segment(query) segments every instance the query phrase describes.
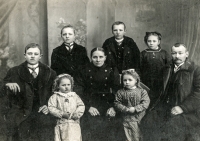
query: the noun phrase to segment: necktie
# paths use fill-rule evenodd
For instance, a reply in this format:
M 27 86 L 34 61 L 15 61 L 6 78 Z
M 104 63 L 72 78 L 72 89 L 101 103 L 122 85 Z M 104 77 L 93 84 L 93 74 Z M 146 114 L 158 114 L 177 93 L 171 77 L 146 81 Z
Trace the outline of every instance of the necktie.
M 32 73 L 31 73 L 34 78 L 38 77 L 37 76 L 37 72 L 36 74 L 35 70 L 37 68 L 39 67 L 33 68 L 27 67 L 32 70 Z
M 69 52 L 71 52 L 71 46 L 72 48 L 73 44 L 65 44 L 65 45 L 68 49 Z
M 176 73 L 180 68 L 180 66 L 174 68 L 174 73 Z

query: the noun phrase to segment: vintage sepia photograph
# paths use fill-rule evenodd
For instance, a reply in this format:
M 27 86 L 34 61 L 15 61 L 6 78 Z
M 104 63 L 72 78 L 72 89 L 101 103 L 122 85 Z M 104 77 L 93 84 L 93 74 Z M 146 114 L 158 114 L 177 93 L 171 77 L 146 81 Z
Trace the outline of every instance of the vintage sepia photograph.
M 0 141 L 200 141 L 200 39 L 200 0 L 0 0 Z

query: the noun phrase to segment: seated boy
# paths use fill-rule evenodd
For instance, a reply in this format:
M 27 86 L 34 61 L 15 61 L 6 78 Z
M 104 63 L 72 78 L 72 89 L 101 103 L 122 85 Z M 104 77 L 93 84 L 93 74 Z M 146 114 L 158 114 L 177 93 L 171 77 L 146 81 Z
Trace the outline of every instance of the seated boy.
M 126 31 L 126 27 L 124 23 L 120 21 L 116 21 L 118 22 L 113 23 L 112 28 L 112 32 L 114 36 L 110 38 L 106 39 L 102 47 L 105 49 L 107 56 L 107 63 L 111 65 L 112 66 L 117 67 L 120 74 L 122 73 L 122 70 L 133 69 L 133 68 L 139 73 L 140 56 L 140 52 L 136 44 L 132 38 L 125 36 Z
M 34 43 L 30 43 L 25 47 L 25 51 L 24 56 L 26 61 L 18 66 L 11 68 L 4 79 L 4 82 L 1 94 L 2 95 L 8 96 L 9 102 L 10 103 L 7 114 L 4 116 L 6 117 L 7 135 L 10 139 L 15 140 L 20 140 L 24 141 L 31 140 L 36 140 L 40 141 L 53 140 L 53 125 L 55 121 L 48 115 L 49 111 L 48 112 L 47 104 L 48 100 L 52 93 L 51 91 L 53 82 L 56 76 L 56 73 L 46 65 L 41 63 L 40 60 L 42 56 L 41 49 L 39 45 Z

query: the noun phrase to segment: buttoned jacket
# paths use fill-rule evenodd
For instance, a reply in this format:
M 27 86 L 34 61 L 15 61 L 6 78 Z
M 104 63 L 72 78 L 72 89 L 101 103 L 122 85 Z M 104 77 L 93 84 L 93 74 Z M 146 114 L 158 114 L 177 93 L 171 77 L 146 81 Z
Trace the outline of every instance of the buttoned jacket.
M 123 59 L 122 70 L 131 69 L 131 68 L 137 70 L 135 71 L 139 72 L 140 60 L 140 52 L 136 44 L 132 38 L 125 36 L 124 35 L 123 45 L 124 43 L 123 49 L 124 47 L 123 55 Z M 113 66 L 113 67 L 117 67 L 116 61 L 118 56 L 117 55 L 114 42 L 115 42 L 115 38 L 113 37 L 109 38 L 108 38 L 104 43 L 102 47 L 104 48 L 107 56 L 107 64 Z M 120 71 L 119 73 L 121 73 Z
M 51 68 L 56 71 L 57 75 L 64 73 L 65 73 L 69 74 L 73 76 L 75 71 L 80 67 L 89 63 L 89 59 L 87 55 L 86 49 L 82 46 L 75 43 L 74 44 L 72 49 L 70 53 L 65 46 L 64 42 L 62 45 L 55 48 L 52 53 L 51 60 Z

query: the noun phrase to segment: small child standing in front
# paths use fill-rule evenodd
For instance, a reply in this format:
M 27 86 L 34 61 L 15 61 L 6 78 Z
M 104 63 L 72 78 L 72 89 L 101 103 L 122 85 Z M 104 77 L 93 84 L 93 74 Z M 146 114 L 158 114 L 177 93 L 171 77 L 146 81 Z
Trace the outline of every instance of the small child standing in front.
M 169 54 L 165 50 L 161 49 L 160 45 L 161 43 L 161 39 L 162 37 L 160 33 L 156 32 L 146 32 L 146 34 L 144 38 L 144 41 L 148 48 L 142 51 L 140 57 L 141 64 L 140 65 L 141 77 L 141 81 L 150 88 L 149 96 L 151 101 L 150 105 L 150 109 L 152 107 L 157 100 L 159 96 L 159 88 L 163 87 L 161 86 L 160 85 L 160 73 L 162 68 L 166 65 L 170 64 L 171 62 L 171 58 Z
M 126 70 L 122 71 L 122 76 L 123 88 L 117 92 L 114 103 L 115 107 L 118 111 L 122 112 L 123 116 L 123 124 L 126 137 L 128 141 L 140 141 L 142 137 L 141 132 L 140 134 L 139 124 L 142 118 L 144 117 L 146 109 L 148 108 L 150 101 L 149 97 L 146 90 L 142 89 L 140 85 L 140 80 L 139 76 L 135 71 L 134 69 L 128 69 L 130 70 Z
M 85 108 L 84 104 L 78 95 L 74 92 L 72 92 L 74 82 L 73 77 L 67 74 L 60 74 L 54 81 L 53 90 L 54 94 L 49 98 L 48 104 L 49 112 L 53 115 L 58 118 L 57 120 L 57 124 L 55 128 L 55 141 L 82 141 L 81 131 L 80 124 L 80 117 L 83 115 Z

